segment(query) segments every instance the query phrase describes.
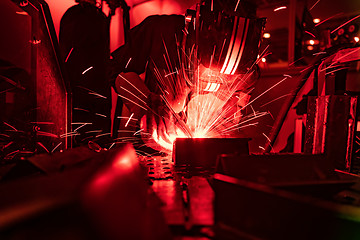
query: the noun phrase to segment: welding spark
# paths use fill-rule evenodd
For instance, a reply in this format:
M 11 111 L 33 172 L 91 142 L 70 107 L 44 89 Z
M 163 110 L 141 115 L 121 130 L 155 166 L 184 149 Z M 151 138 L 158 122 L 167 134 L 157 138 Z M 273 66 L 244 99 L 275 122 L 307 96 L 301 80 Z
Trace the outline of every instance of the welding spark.
M 145 110 L 149 110 L 148 109 L 139 104 L 134 101 L 130 100 L 132 99 L 126 98 L 126 97 L 119 94 L 117 95 L 119 96 L 124 99 L 125 99 L 130 102 L 131 102 L 136 105 Z
M 34 6 L 36 5 L 34 5 L 29 1 L 25 1 L 23 2 L 28 2 L 25 4 L 27 5 L 27 3 L 29 4 L 37 11 L 39 11 L 39 9 Z M 40 5 L 41 7 L 43 6 L 41 5 Z
M 346 22 L 338 27 L 332 31 L 331 30 L 331 34 L 337 31 L 337 30 L 351 22 L 360 17 L 360 15 L 359 15 L 355 17 Z
M 315 56 L 316 55 L 327 54 L 327 52 L 320 52 L 312 54 Z
M 99 133 L 103 131 L 101 130 L 93 130 L 91 131 L 84 132 L 87 134 L 90 133 Z
M 308 31 L 303 31 L 306 33 L 315 38 L 317 37 L 312 33 Z
M 134 114 L 133 112 L 127 121 L 125 125 L 125 127 L 127 127 Z
M 74 122 L 70 124 L 75 125 L 89 124 L 93 124 L 90 122 Z
M 7 138 L 10 138 L 10 136 L 2 133 L 0 133 L 0 136 L 3 136 Z
M 82 86 L 77 86 L 77 87 L 85 90 L 88 91 L 88 94 L 97 96 L 102 98 L 106 99 L 108 98 L 94 91 Z M 78 110 L 83 110 L 88 112 L 90 111 L 82 109 L 80 108 L 75 109 Z
M 146 98 L 148 97 L 140 90 L 135 86 L 128 80 L 120 74 L 118 76 L 122 78 L 124 80 L 136 90 Z
M 12 140 L 11 142 L 10 142 L 4 146 L 3 145 L 3 149 L 5 149 L 14 143 Z
M 234 10 L 234 12 L 236 12 L 238 7 L 241 0 L 238 0 Z
M 72 131 L 77 132 L 77 130 L 78 130 L 83 127 L 89 124 L 93 124 L 91 123 L 85 123 L 83 124 Z
M 15 127 L 5 122 L 3 122 L 4 124 L 11 128 L 15 131 L 18 131 Z
M 315 2 L 312 6 L 312 7 L 309 8 L 309 12 L 310 11 L 321 1 L 319 0 Z
M 73 50 L 73 48 L 71 48 L 65 60 L 65 64 L 67 62 Z
M 12 152 L 7 154 L 5 158 L 9 158 L 7 157 L 15 155 L 20 152 L 20 150 L 16 150 Z
M 135 131 L 127 130 L 119 130 L 116 132 L 121 133 L 135 133 L 133 132 L 137 133 Z M 141 131 L 140 129 L 139 131 Z
M 248 106 L 248 105 L 252 103 L 265 94 L 277 86 L 289 78 L 288 77 L 287 75 L 286 77 L 282 79 L 282 80 L 275 84 L 271 87 L 266 90 L 261 94 L 259 95 L 242 108 L 243 109 Z
M 121 86 L 120 88 L 125 91 L 129 93 L 131 95 L 137 99 L 145 105 L 147 105 L 147 103 L 135 94 L 130 91 L 127 89 Z
M 274 12 L 288 8 L 286 6 L 282 6 L 280 7 L 279 7 L 273 10 Z
M 71 133 L 67 133 L 60 135 L 60 138 L 64 138 L 73 136 L 80 135 L 80 133 L 76 132 L 69 132 Z
M 106 118 L 107 118 L 107 116 L 99 113 L 95 113 L 95 115 L 100 116 Z
M 115 142 L 111 144 L 108 149 L 111 149 L 116 143 Z
M 97 138 L 104 136 L 111 135 L 111 133 L 104 133 L 102 134 L 96 135 L 96 139 Z
M 320 22 L 315 25 L 315 27 L 320 26 L 318 25 L 322 24 L 327 21 L 338 16 L 344 14 L 341 12 L 339 13 L 338 13 Z
M 176 71 L 169 73 L 164 76 L 165 77 L 172 76 L 170 75 L 178 74 L 178 72 Z
M 265 148 L 261 146 L 258 146 L 258 148 L 264 151 L 265 151 Z
M 268 140 L 268 143 L 271 148 L 272 150 L 273 148 L 273 146 L 272 146 L 270 138 L 264 133 L 261 134 Z
M 293 93 L 288 93 L 290 94 L 286 94 L 281 96 L 266 103 L 260 106 L 261 107 L 263 107 L 270 104 L 271 103 L 272 103 L 282 98 L 293 95 Z
M 90 111 L 85 109 L 79 108 L 72 108 L 75 110 L 81 111 L 90 112 Z
M 102 98 L 106 99 L 108 98 L 100 94 L 93 92 L 89 92 L 88 94 L 96 96 Z
M 190 56 L 183 51 L 183 55 L 181 55 L 178 49 L 178 54 L 181 64 L 181 68 L 177 69 L 172 66 L 167 51 L 166 45 L 164 44 L 166 54 L 163 56 L 168 69 L 163 76 L 154 64 L 154 73 L 157 78 L 159 88 L 162 93 L 161 97 L 171 115 L 175 120 L 177 127 L 176 134 L 161 133 L 168 139 L 163 139 L 157 131 L 145 132 L 143 128 L 134 133 L 133 136 L 139 135 L 143 138 L 151 140 L 144 145 L 152 147 L 159 145 L 166 149 L 171 151 L 173 141 L 178 137 L 219 137 L 227 136 L 235 130 L 251 126 L 258 125 L 257 119 L 270 113 L 268 112 L 256 112 L 252 107 L 253 113 L 247 116 L 241 116 L 241 110 L 248 106 L 253 102 L 292 76 L 288 75 L 283 79 L 250 102 L 249 103 L 250 94 L 253 90 L 253 88 L 243 93 L 238 91 L 243 88 L 252 77 L 254 73 L 254 68 L 259 61 L 261 61 L 261 57 L 255 61 L 245 74 L 241 75 L 235 75 L 230 80 L 227 75 L 209 71 L 200 76 L 199 66 L 192 61 Z M 119 96 L 150 112 L 157 113 L 156 109 L 150 109 L 147 105 L 145 101 L 139 101 L 138 93 L 145 95 L 125 78 L 119 74 L 119 76 L 131 85 L 132 89 L 123 89 L 133 96 L 138 100 L 134 101 L 120 95 Z M 175 104 L 179 101 L 175 98 L 179 96 L 188 96 L 190 89 L 193 96 L 184 107 L 179 112 L 174 110 Z M 129 141 L 138 140 L 137 136 L 132 138 L 122 138 L 117 140 Z M 259 56 L 263 56 L 269 54 L 267 50 L 269 46 L 267 46 Z M 133 119 L 131 114 L 125 126 Z M 220 61 L 211 56 L 212 61 Z M 185 113 L 181 119 L 179 113 Z M 198 68 L 193 70 L 193 65 Z M 204 89 L 211 90 L 213 91 L 204 91 Z M 188 75 L 189 70 L 192 74 Z M 179 57 L 184 56 L 186 59 Z
M 55 146 L 51 152 L 52 153 L 63 143 L 61 142 Z
M 118 119 L 127 119 L 130 117 L 127 117 L 117 116 Z M 130 120 L 137 121 L 139 120 L 137 119 L 132 117 L 132 119 Z
M 132 135 L 138 135 L 139 134 L 143 131 L 145 130 L 143 129 L 141 129 L 137 131 Z
M 256 116 L 256 112 L 252 106 L 251 104 L 250 106 L 254 115 L 255 116 Z
M 121 140 L 123 143 L 123 140 L 138 140 L 138 138 L 136 137 L 120 137 L 113 140 Z
M 38 142 L 36 143 L 40 146 L 45 150 L 46 150 L 47 153 L 49 153 L 49 150 L 40 142 Z
M 93 69 L 93 66 L 92 66 L 88 68 L 82 72 L 82 76 L 83 75 L 90 70 Z
M 132 59 L 133 58 L 129 58 L 129 59 L 125 67 L 126 70 L 129 64 Z

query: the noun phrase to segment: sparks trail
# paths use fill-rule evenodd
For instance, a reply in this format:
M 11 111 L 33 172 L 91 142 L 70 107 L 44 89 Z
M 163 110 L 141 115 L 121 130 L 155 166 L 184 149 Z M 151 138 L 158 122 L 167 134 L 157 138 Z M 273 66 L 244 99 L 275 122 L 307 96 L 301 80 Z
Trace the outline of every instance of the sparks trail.
M 55 146 L 51 152 L 51 153 L 55 152 L 55 150 L 63 143 L 61 142 Z
M 101 116 L 99 117 L 107 118 L 107 116 L 103 114 L 97 113 L 94 114 L 97 116 Z
M 83 124 L 72 131 L 77 132 L 77 130 L 78 130 L 87 125 L 91 124 L 93 123 L 83 123 Z
M 135 94 L 133 93 L 129 90 L 121 86 L 120 88 L 125 91 L 138 100 L 146 106 L 147 104 L 147 103 Z
M 328 53 L 323 51 L 321 52 L 315 53 L 313 54 L 314 56 L 323 54 L 327 54 Z
M 106 99 L 108 98 L 92 90 L 82 86 L 75 86 L 77 87 L 85 90 L 89 93 L 88 94 L 97 96 L 102 98 Z M 79 107 L 78 109 L 80 109 Z
M 49 151 L 41 142 L 37 142 L 37 144 L 41 147 L 48 153 L 49 153 Z
M 83 75 L 90 70 L 93 69 L 93 66 L 92 66 L 88 68 L 82 72 L 82 76 Z
M 15 127 L 11 125 L 6 122 L 3 122 L 5 125 L 11 128 L 15 131 L 18 131 Z
M 2 150 L 3 148 L 3 150 L 7 148 L 15 142 L 12 141 L 10 142 L 4 146 L 3 146 Z
M 64 138 L 74 136 L 80 135 L 80 133 L 76 132 L 71 132 L 64 134 L 60 135 L 60 138 Z
M 125 125 L 125 127 L 127 127 L 134 114 L 133 112 L 130 117 L 128 119 Z
M 209 69 L 205 74 L 200 74 L 199 64 L 192 62 L 192 56 L 185 53 L 184 49 L 178 49 L 177 53 L 180 60 L 179 69 L 173 66 L 164 42 L 165 52 L 163 58 L 168 69 L 164 73 L 157 68 L 155 62 L 153 62 L 154 67 L 153 72 L 156 77 L 157 83 L 161 93 L 160 97 L 165 104 L 169 112 L 174 119 L 180 131 L 174 135 L 164 133 L 172 143 L 178 136 L 197 137 L 206 137 L 223 136 L 246 127 L 258 125 L 258 122 L 252 122 L 270 113 L 267 112 L 256 112 L 253 108 L 253 113 L 246 116 L 242 116 L 240 111 L 283 82 L 291 76 L 287 76 L 283 79 L 254 99 L 250 103 L 248 98 L 254 88 L 246 87 L 250 79 L 254 77 L 255 73 L 255 67 L 263 57 L 269 54 L 267 45 L 257 60 L 253 62 L 250 68 L 243 75 L 236 75 L 232 78 L 226 75 L 214 72 Z M 143 129 L 132 133 L 134 137 L 126 137 L 114 139 L 117 141 L 136 143 L 139 134 L 143 139 L 149 139 L 156 140 L 145 144 L 146 146 L 153 147 L 160 144 L 167 149 L 172 149 L 172 144 L 163 139 L 157 131 L 147 132 Z M 130 99 L 120 95 L 119 96 L 143 109 L 160 117 L 157 113 L 156 109 L 151 109 L 139 94 L 148 97 L 123 76 L 118 75 L 130 85 L 129 89 L 121 88 L 131 95 Z M 187 103 L 186 107 L 182 110 L 183 116 L 181 117 L 174 109 L 172 103 L 176 102 L 178 96 L 187 96 L 191 91 L 192 97 Z M 133 114 L 129 117 L 117 117 L 127 119 L 126 126 L 133 120 Z M 214 53 L 211 57 L 211 63 L 219 62 L 221 59 L 214 59 Z M 248 89 L 239 93 L 239 89 L 244 89 Z M 193 49 L 190 54 L 194 54 Z M 243 102 L 244 104 L 238 105 Z
M 87 112 L 91 112 L 90 111 L 85 109 L 79 108 L 72 108 L 75 110 Z
M 85 132 L 86 134 L 91 133 L 100 133 L 103 131 L 101 130 L 93 130 Z
M 310 12 L 320 1 L 321 0 L 317 0 L 309 9 Z
M 252 123 L 250 123 L 246 125 L 244 124 L 253 121 L 256 119 L 257 119 L 266 115 L 268 115 L 268 112 L 258 112 L 256 113 L 251 114 L 245 117 L 249 118 L 247 119 L 246 119 L 237 124 L 234 124 L 226 129 L 226 131 L 232 131 L 237 130 L 244 127 L 244 126 L 248 126 L 255 125 Z M 259 123 L 254 124 L 256 125 Z
M 265 103 L 259 107 L 263 107 L 270 104 L 271 103 L 272 103 L 280 99 L 288 96 L 292 96 L 294 94 L 292 93 L 288 93 L 290 94 L 286 94 L 281 96 L 266 103 Z
M 251 101 L 245 106 L 241 109 L 243 109 L 248 106 L 248 105 L 252 103 L 265 94 L 277 86 L 283 82 L 288 79 L 288 76 L 287 76 L 280 81 L 265 91 L 261 94 Z
M 267 139 L 268 143 L 272 150 L 273 150 L 273 146 L 272 146 L 270 138 L 264 133 L 261 134 Z
M 99 134 L 94 137 L 97 138 L 105 136 L 109 136 L 112 134 L 110 133 L 102 133 L 104 134 Z
M 308 31 L 303 31 L 306 33 L 315 38 L 317 37 L 312 33 Z
M 340 12 L 342 13 L 338 13 L 320 22 L 315 25 L 315 27 L 316 27 L 326 22 L 331 19 L 343 14 L 345 13 Z
M 52 133 L 41 131 L 37 131 L 36 134 L 40 136 L 45 136 L 55 138 L 59 138 L 59 136 Z
M 140 90 L 135 86 L 128 80 L 120 74 L 118 76 L 122 78 L 124 80 L 136 90 L 137 90 L 137 92 L 141 94 L 146 98 L 148 97 Z
M 349 20 L 335 29 L 332 31 L 331 30 L 331 34 L 337 31 L 337 30 L 351 22 L 360 17 L 360 15 L 357 16 Z
M 71 48 L 65 60 L 65 64 L 67 62 L 74 48 Z

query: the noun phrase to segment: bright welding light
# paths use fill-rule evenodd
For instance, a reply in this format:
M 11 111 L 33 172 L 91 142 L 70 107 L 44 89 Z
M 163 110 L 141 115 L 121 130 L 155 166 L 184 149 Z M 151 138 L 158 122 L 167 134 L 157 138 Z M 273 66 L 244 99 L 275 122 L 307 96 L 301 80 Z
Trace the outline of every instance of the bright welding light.
M 360 41 L 359 37 L 355 36 L 357 37 L 354 37 L 354 41 L 357 42 L 359 42 Z
M 313 22 L 316 24 L 320 22 L 320 19 L 319 18 L 315 18 L 314 20 L 313 18 Z
M 195 131 L 193 135 L 195 135 L 192 137 L 197 138 L 206 138 L 206 131 L 199 129 Z
M 274 12 L 288 8 L 286 6 L 282 6 L 280 7 L 279 7 L 275 9 L 274 8 Z
M 269 39 L 271 37 L 270 33 L 264 33 L 263 36 L 265 39 Z
M 176 138 L 185 138 L 187 137 L 184 132 L 179 129 L 177 129 L 177 133 L 175 134 L 173 134 L 167 135 L 170 142 L 170 143 L 165 141 L 161 136 L 160 137 L 155 129 L 153 132 L 152 137 L 157 144 L 164 149 L 171 152 L 173 149 L 173 143 L 175 142 Z
M 309 44 L 312 45 L 316 44 L 315 43 L 315 41 L 313 40 L 309 40 Z
M 263 57 L 261 60 L 264 64 L 266 62 L 266 58 Z

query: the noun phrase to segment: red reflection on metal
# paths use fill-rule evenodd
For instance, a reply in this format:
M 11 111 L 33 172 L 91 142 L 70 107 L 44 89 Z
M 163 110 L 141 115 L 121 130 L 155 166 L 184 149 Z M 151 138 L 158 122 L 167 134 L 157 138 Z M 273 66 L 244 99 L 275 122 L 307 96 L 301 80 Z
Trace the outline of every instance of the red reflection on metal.
M 234 74 L 240 62 L 245 45 L 249 23 L 250 22 L 245 19 L 236 17 L 234 23 L 233 31 L 225 61 L 220 72 L 220 73 L 229 74 Z

